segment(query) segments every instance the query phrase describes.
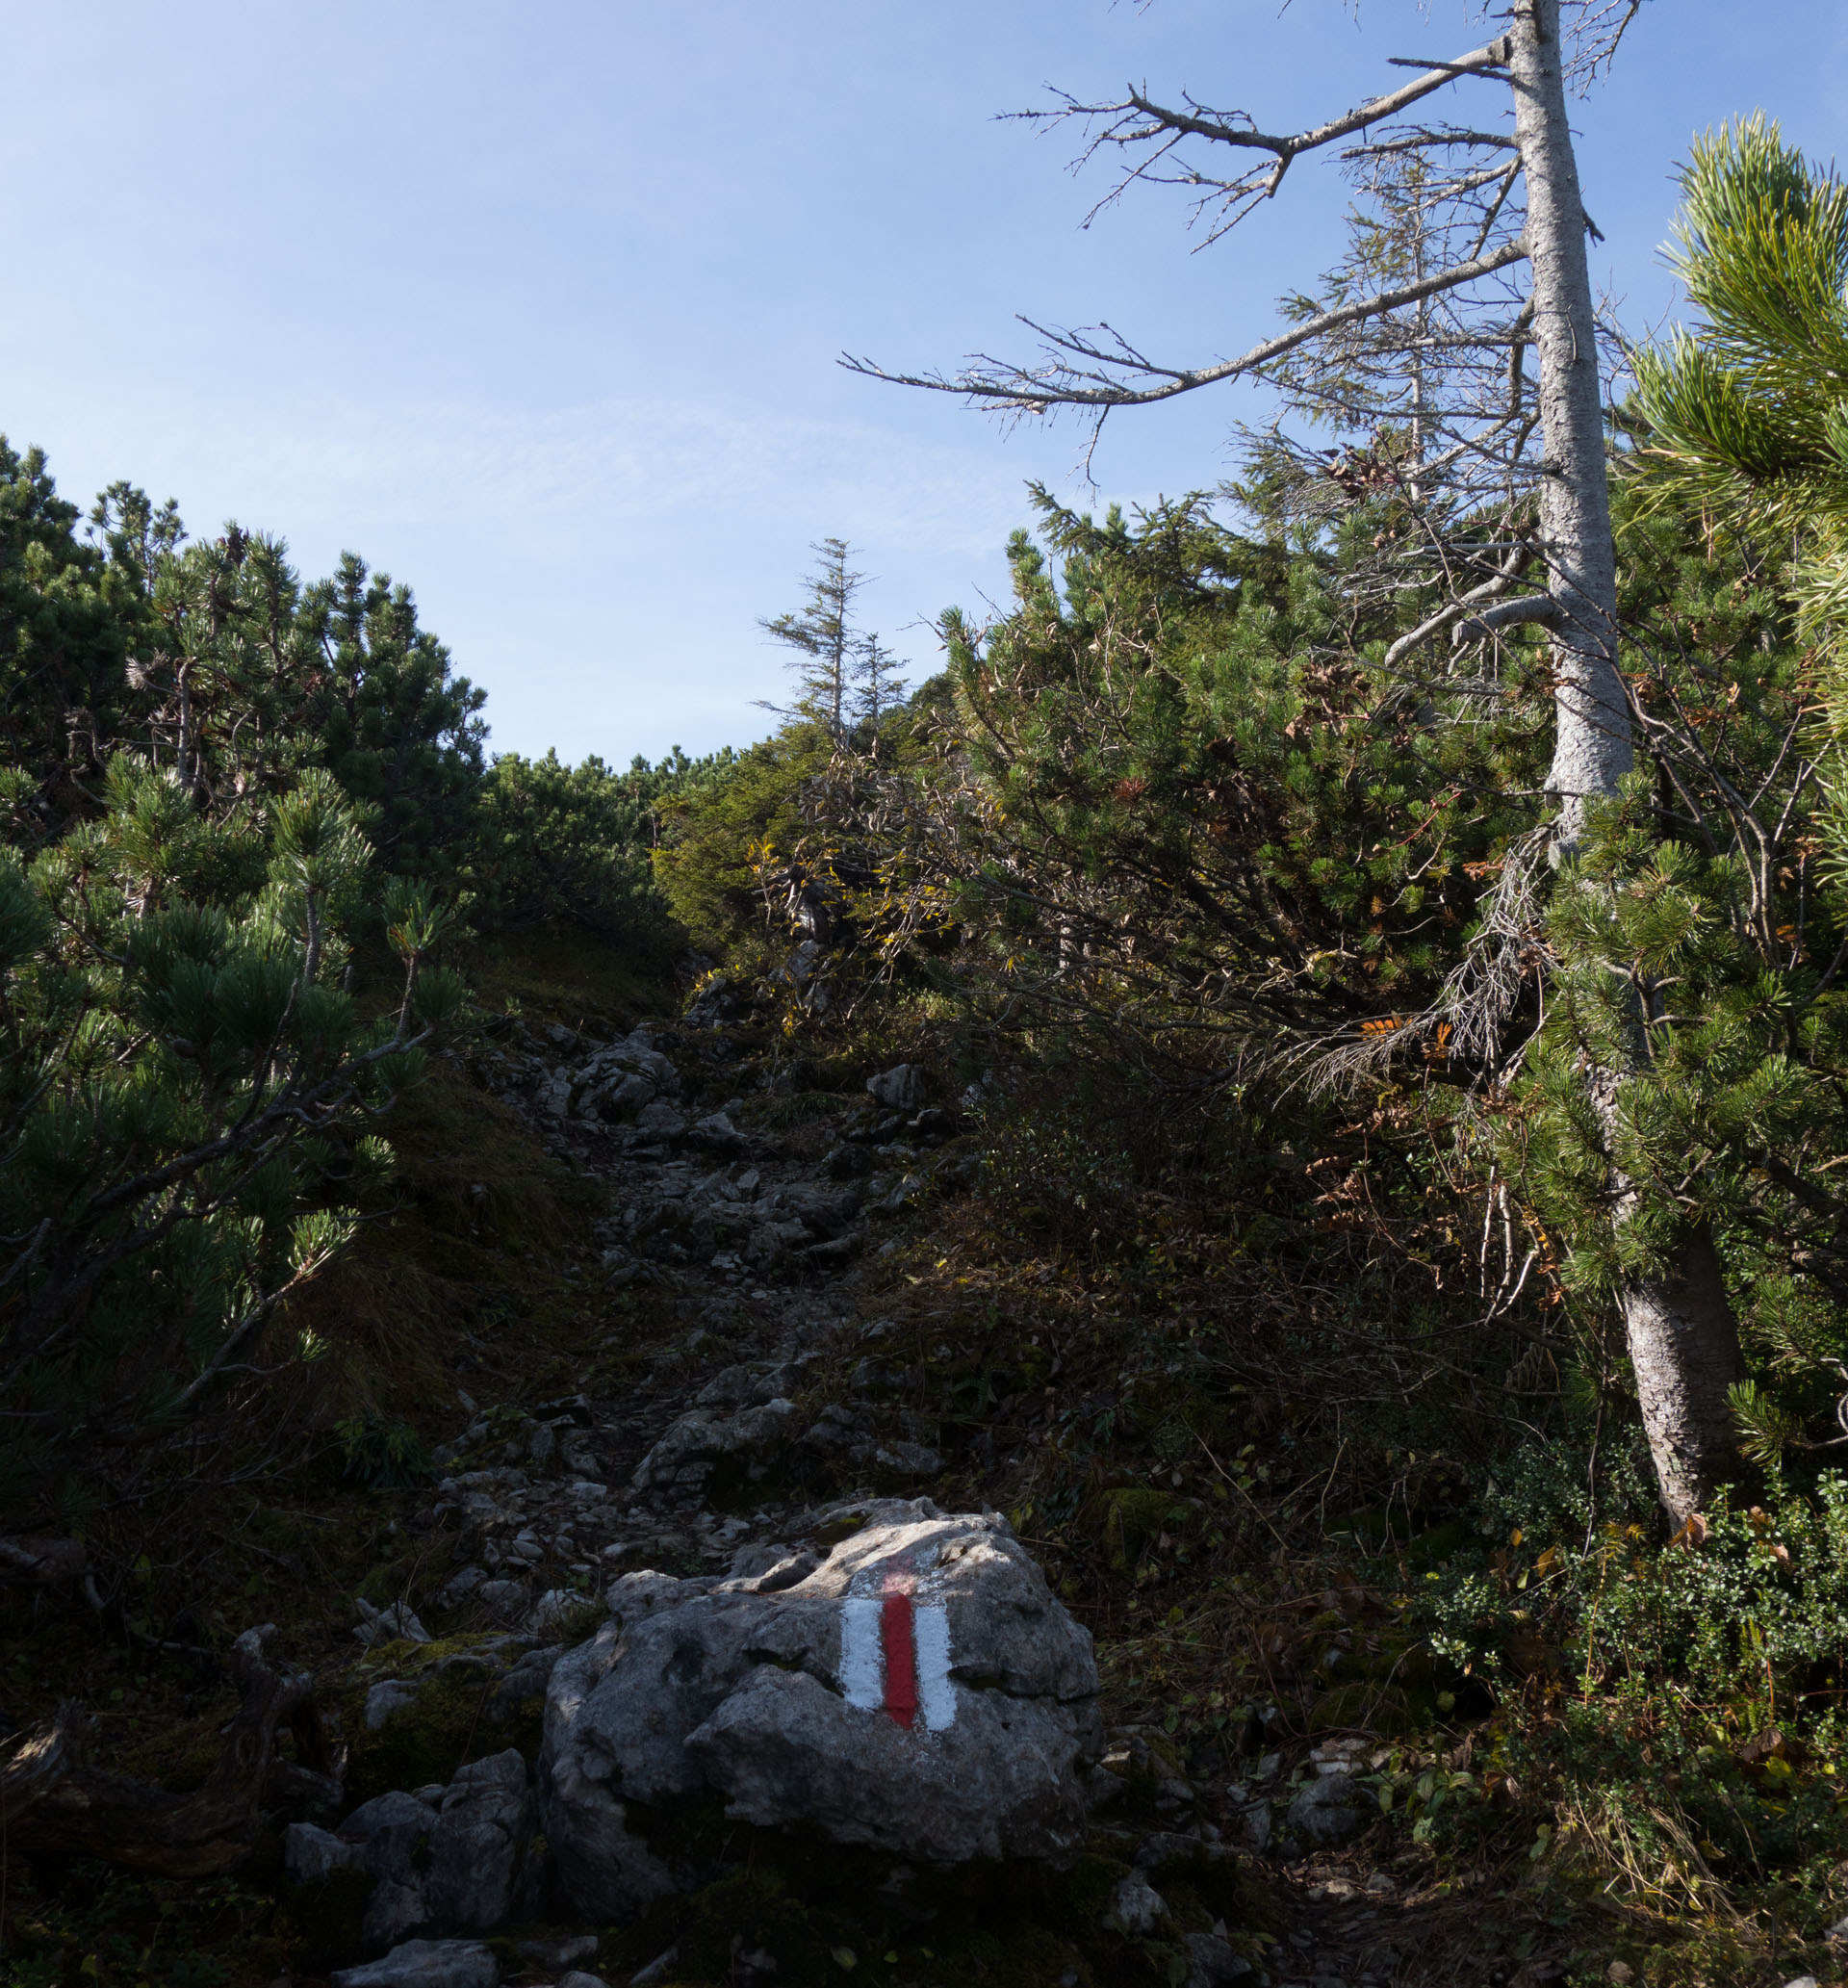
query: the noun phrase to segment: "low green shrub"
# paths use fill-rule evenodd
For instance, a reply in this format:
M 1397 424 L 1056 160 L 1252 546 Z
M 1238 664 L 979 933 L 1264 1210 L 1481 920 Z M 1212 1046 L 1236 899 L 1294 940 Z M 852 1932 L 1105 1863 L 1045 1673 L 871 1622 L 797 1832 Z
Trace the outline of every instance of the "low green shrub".
M 1778 1901 L 1785 1919 L 1819 1933 L 1848 1830 L 1848 1475 L 1825 1471 L 1802 1488 L 1774 1480 L 1761 1504 L 1721 1500 L 1666 1545 L 1661 1545 L 1640 1441 L 1604 1461 L 1595 1504 L 1581 1450 L 1540 1444 L 1518 1454 L 1483 1500 L 1478 1544 L 1425 1579 L 1415 1607 L 1437 1656 L 1496 1691 L 1497 1710 L 1475 1743 L 1471 1790 L 1481 1798 L 1536 1797 L 1553 1812 L 1533 1848 L 1567 1868 L 1620 1869 L 1642 1895 L 1681 1905 Z

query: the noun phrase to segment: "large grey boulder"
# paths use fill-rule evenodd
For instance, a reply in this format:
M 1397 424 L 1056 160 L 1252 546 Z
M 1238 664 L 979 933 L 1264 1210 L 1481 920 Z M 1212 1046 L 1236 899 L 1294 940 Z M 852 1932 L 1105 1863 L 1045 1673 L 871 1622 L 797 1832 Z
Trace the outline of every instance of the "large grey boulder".
M 429 1925 L 440 1932 L 486 1931 L 509 1920 L 534 1829 L 535 1811 L 525 1761 L 518 1748 L 511 1748 L 459 1769 L 446 1791 L 431 1838 L 424 1889 Z
M 677 1875 L 631 1829 L 629 1808 L 719 1793 L 731 1817 L 765 1827 L 796 1829 L 944 1867 L 978 1858 L 1063 1858 L 1079 1848 L 1085 1820 L 1080 1772 L 1101 1749 L 1091 1636 L 1072 1620 L 999 1514 L 949 1515 L 923 1499 L 873 1501 L 821 1515 L 826 1530 L 855 1528 L 815 1566 L 796 1562 L 713 1584 L 632 1576 L 611 1588 L 612 1618 L 594 1639 L 560 1660 L 549 1690 L 540 1772 L 541 1820 L 566 1890 L 588 1916 L 620 1917 L 672 1888 Z
M 668 1058 L 654 1047 L 650 1033 L 640 1029 L 593 1056 L 580 1072 L 577 1105 L 580 1114 L 616 1122 L 631 1119 L 656 1100 L 679 1097 L 681 1087 L 680 1072 Z
M 413 1935 L 491 1930 L 512 1917 L 533 1834 L 535 1811 L 525 1762 L 519 1750 L 513 1748 L 461 1769 L 446 1790 L 387 1793 L 360 1806 L 332 1832 L 308 1824 L 291 1824 L 284 1834 L 284 1868 L 298 1883 L 322 1883 L 337 1871 L 359 1871 L 374 1880 L 359 1927 L 364 1948 L 379 1953 Z

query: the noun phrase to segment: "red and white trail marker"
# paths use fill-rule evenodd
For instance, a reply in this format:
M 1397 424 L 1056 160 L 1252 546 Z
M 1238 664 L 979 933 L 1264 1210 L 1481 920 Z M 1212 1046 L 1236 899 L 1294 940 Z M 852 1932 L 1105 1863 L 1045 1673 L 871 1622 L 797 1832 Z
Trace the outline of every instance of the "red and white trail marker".
M 846 1702 L 863 1710 L 880 1711 L 906 1730 L 941 1731 L 955 1722 L 955 1690 L 950 1678 L 950 1640 L 946 1607 L 918 1594 L 916 1577 L 905 1569 L 867 1569 L 842 1603 L 840 1680 Z

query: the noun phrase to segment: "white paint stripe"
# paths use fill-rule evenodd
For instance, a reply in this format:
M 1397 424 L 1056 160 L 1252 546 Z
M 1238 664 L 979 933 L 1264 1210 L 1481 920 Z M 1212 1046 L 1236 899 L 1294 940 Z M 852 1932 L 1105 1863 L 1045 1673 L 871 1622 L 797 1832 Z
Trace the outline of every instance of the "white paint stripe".
M 842 1604 L 839 1679 L 846 1701 L 857 1708 L 871 1711 L 883 1707 L 885 1688 L 881 1632 L 882 1601 L 876 1597 L 848 1597 Z
M 949 1675 L 951 1648 L 947 1611 L 942 1605 L 922 1605 L 913 1610 L 913 1639 L 920 1712 L 927 1731 L 942 1731 L 953 1724 L 956 1717 L 956 1691 Z

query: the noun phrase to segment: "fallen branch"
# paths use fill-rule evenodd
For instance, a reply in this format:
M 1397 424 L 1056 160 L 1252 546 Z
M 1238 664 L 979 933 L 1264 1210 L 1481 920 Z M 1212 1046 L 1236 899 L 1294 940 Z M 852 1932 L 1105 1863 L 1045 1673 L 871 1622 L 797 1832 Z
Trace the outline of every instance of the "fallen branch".
M 243 1696 L 213 1774 L 198 1792 L 184 1796 L 106 1769 L 83 1766 L 79 1758 L 80 1706 L 68 1701 L 0 1768 L 0 1815 L 11 1849 L 95 1858 L 158 1875 L 190 1878 L 234 1871 L 248 1858 L 265 1833 L 270 1813 L 306 1801 L 337 1801 L 341 1791 L 334 1756 L 315 1704 L 311 1673 L 271 1668 L 262 1651 L 273 1624 L 245 1631 L 233 1645 L 230 1669 Z M 276 1757 L 276 1734 L 285 1724 L 295 1740 L 295 1761 Z
M 75 1701 L 62 1701 L 52 1718 L 38 1730 L 12 1743 L 13 1750 L 0 1767 L 0 1830 L 10 1830 L 14 1820 L 67 1774 L 75 1759 L 74 1731 L 82 1713 Z

